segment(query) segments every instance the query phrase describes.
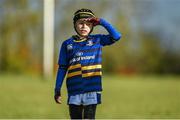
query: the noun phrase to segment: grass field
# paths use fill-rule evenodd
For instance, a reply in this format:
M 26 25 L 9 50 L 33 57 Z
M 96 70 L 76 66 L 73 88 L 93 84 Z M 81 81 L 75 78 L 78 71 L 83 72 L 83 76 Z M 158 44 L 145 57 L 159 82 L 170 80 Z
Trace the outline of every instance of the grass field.
M 180 118 L 180 77 L 170 76 L 134 76 L 130 77 L 120 76 L 104 76 L 103 83 L 102 104 L 98 106 L 96 118 Z M 57 105 L 54 101 L 53 96 L 54 86 L 55 80 L 46 81 L 38 77 L 32 76 L 28 76 L 20 75 L 22 76 L 14 75 L 9 75 L 0 75 L 0 118 L 69 118 L 68 111 L 68 107 L 66 104 L 66 92 L 65 83 L 63 86 L 63 105 Z

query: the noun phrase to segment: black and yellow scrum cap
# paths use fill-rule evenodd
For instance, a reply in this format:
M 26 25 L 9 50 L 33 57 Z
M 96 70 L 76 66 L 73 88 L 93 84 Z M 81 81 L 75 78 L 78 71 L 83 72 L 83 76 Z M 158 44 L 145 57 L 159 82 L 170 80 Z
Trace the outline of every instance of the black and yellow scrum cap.
M 94 13 L 90 10 L 88 9 L 83 8 L 79 10 L 78 10 L 74 13 L 74 17 L 73 19 L 74 25 L 78 19 L 84 18 L 88 18 L 95 17 Z

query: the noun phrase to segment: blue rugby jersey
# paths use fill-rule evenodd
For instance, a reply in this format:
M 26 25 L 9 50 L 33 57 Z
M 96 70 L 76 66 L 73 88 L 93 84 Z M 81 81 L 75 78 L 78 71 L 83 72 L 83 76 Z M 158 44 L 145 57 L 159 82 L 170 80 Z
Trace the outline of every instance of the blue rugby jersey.
M 58 65 L 59 63 L 59 68 L 57 74 L 55 89 L 55 93 L 59 93 L 65 76 L 67 72 L 66 80 L 66 84 L 68 92 L 68 95 L 74 95 L 79 94 L 96 91 L 102 91 L 101 77 L 102 73 L 102 47 L 104 46 L 113 44 L 121 38 L 121 34 L 116 30 L 113 27 L 113 26 L 103 19 L 101 17 L 100 21 L 100 25 L 104 27 L 108 32 L 110 34 L 106 35 L 99 34 L 93 35 L 89 35 L 87 39 L 85 40 L 78 40 L 73 37 L 70 38 L 63 42 L 60 51 Z

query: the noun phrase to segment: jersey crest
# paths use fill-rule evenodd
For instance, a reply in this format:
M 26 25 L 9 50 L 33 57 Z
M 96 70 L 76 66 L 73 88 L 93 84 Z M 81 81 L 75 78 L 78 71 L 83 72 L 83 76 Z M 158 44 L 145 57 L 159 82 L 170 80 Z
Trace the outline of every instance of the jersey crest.
M 92 46 L 93 45 L 93 41 L 91 40 L 87 41 L 86 47 L 87 46 Z
M 70 45 L 67 45 L 67 50 L 72 50 L 73 49 L 73 45 L 72 44 L 68 44 Z

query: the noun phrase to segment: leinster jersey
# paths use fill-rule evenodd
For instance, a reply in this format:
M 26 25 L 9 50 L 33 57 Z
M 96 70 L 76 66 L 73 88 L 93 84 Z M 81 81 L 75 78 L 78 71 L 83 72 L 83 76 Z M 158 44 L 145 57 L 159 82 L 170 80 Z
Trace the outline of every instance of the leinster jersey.
M 102 76 L 102 47 L 104 46 L 113 44 L 121 38 L 121 34 L 117 31 L 107 22 L 103 19 L 100 19 L 100 25 L 104 27 L 108 32 L 110 34 L 106 35 L 99 34 L 95 35 L 90 35 L 86 38 L 88 39 L 80 40 L 79 41 L 78 37 L 72 37 L 63 42 L 60 50 L 59 61 L 58 60 L 59 67 L 57 75 L 55 90 L 56 93 L 60 91 L 64 77 L 65 77 L 66 74 L 66 84 L 68 92 L 68 95 L 75 95 L 90 92 L 97 91 L 95 92 L 102 91 L 101 74 Z

